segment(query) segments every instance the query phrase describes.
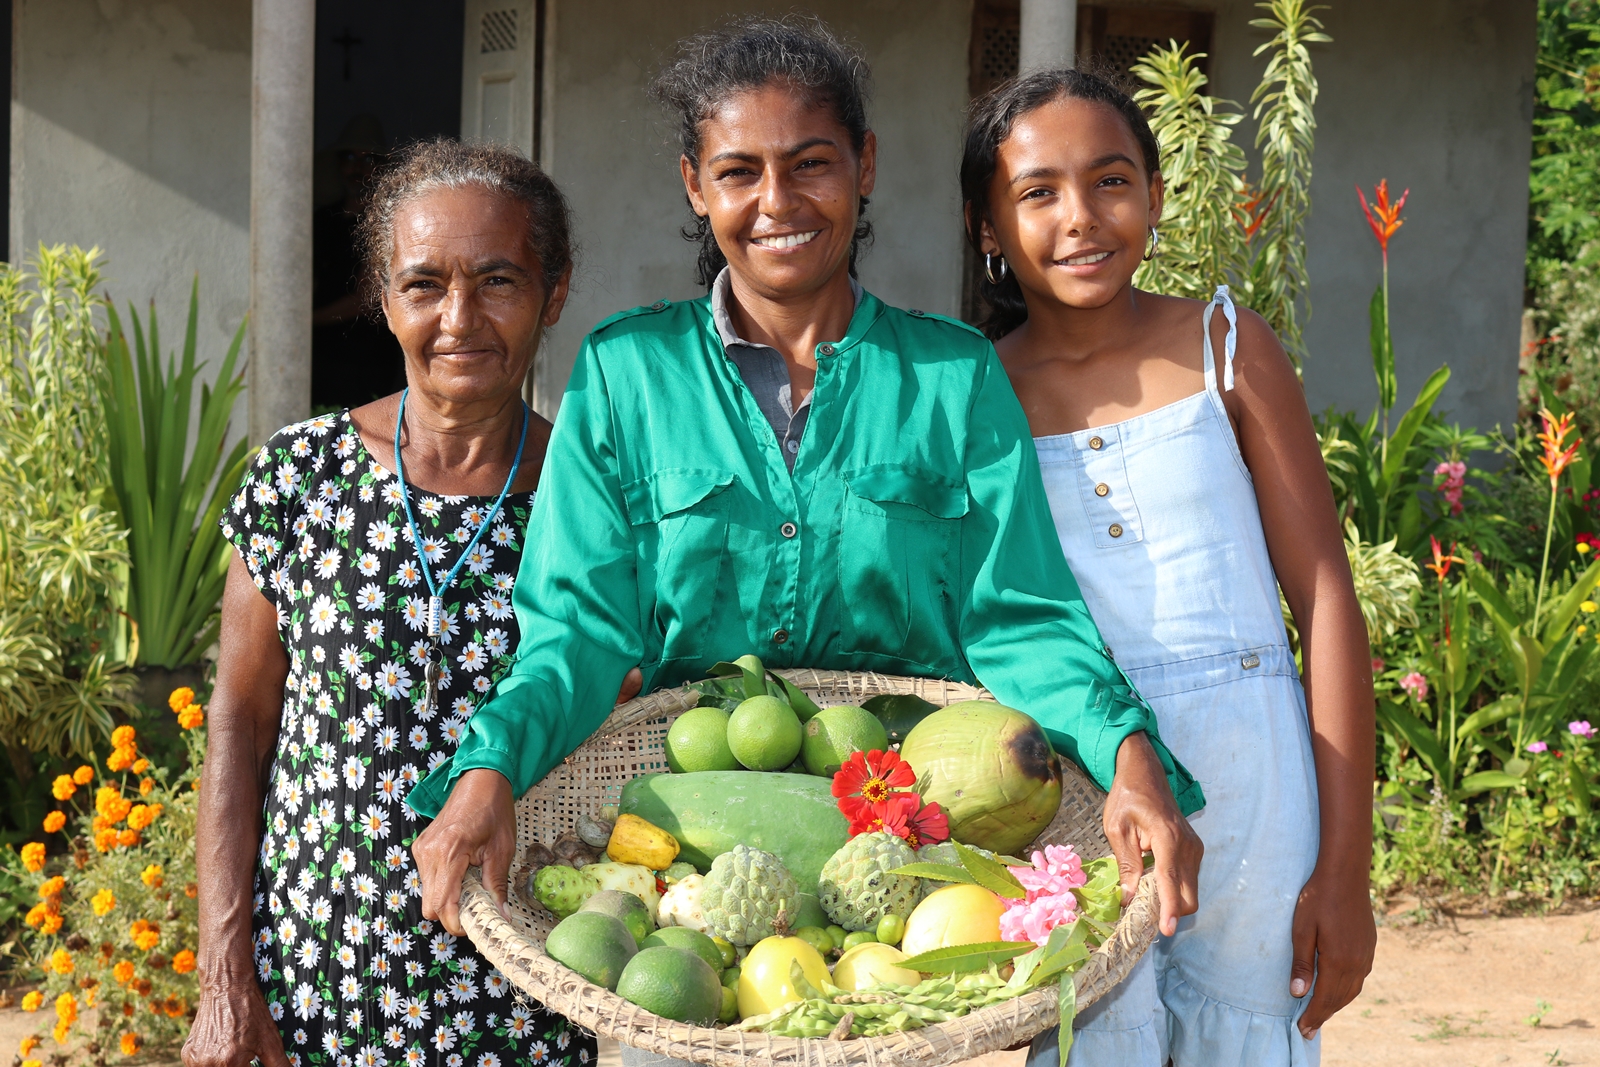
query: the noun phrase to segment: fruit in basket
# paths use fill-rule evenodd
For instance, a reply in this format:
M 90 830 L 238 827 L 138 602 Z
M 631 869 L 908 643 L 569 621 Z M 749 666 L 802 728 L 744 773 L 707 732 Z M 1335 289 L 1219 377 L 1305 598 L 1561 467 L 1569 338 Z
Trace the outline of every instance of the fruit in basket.
M 537 901 L 560 919 L 564 919 L 576 913 L 588 899 L 600 890 L 601 886 L 593 871 L 594 864 L 582 870 L 560 865 L 550 865 L 539 869 L 533 879 L 533 895 Z
M 1001 940 L 999 916 L 1005 911 L 1005 902 L 994 893 L 978 885 L 954 884 L 937 890 L 922 901 L 908 919 L 900 947 L 909 957 L 940 948 Z
M 731 989 L 737 989 L 737 983 L 742 969 L 736 964 L 725 969 L 722 974 L 721 981 L 724 986 Z
M 702 906 L 703 878 L 700 874 L 691 874 L 670 886 L 662 897 L 658 909 L 658 922 L 662 927 L 679 926 L 705 933 L 708 929 Z
M 792 763 L 800 752 L 803 735 L 801 723 L 790 705 L 774 696 L 764 695 L 749 698 L 739 704 L 730 716 L 727 727 L 727 744 L 740 764 L 752 771 L 778 771 Z
M 921 888 L 918 878 L 889 874 L 892 870 L 916 861 L 915 852 L 898 836 L 884 832 L 861 833 L 851 839 L 827 861 L 819 878 L 819 896 L 824 909 L 833 921 L 848 930 L 872 930 L 886 913 L 909 917 L 920 896 Z
M 604 849 L 609 841 L 613 826 L 612 821 L 599 818 L 585 813 L 577 816 L 574 827 L 576 834 L 585 844 L 598 849 Z
M 801 891 L 816 894 L 818 876 L 825 862 L 849 839 L 848 823 L 833 797 L 829 780 L 810 775 L 735 771 L 644 775 L 623 785 L 619 810 L 636 814 L 672 834 L 681 846 L 679 858 L 706 872 L 715 858 L 740 843 L 776 854 L 795 877 Z
M 621 975 L 638 951 L 637 943 L 622 922 L 614 917 L 600 912 L 579 912 L 564 919 L 554 927 L 546 940 L 545 951 L 551 958 L 575 971 L 595 984 L 616 992 Z
M 1005 854 L 1013 854 L 1027 847 L 1054 818 L 1060 806 L 1062 787 L 1061 762 L 1039 724 L 1028 716 L 993 701 L 960 701 L 933 713 L 912 729 L 901 746 L 900 757 L 918 770 L 924 802 L 938 802 L 947 815 L 952 839 Z
M 711 931 L 736 945 L 752 945 L 773 934 L 780 921 L 786 928 L 798 911 L 798 890 L 794 878 L 777 857 L 771 853 L 737 844 L 733 850 L 717 857 L 704 880 L 701 895 L 702 912 Z
M 678 842 L 672 835 L 637 815 L 624 814 L 616 820 L 605 851 L 616 862 L 640 865 L 652 871 L 664 870 L 674 862 L 680 850 Z
M 669 728 L 665 744 L 668 765 L 674 773 L 737 770 L 739 765 L 729 746 L 728 737 L 729 712 L 717 707 L 696 707 L 684 712 Z
M 736 987 L 730 987 L 724 984 L 721 993 L 722 1001 L 718 1016 L 718 1022 L 729 1023 L 739 1019 L 738 1011 Z
M 876 716 L 860 707 L 840 705 L 823 709 L 805 723 L 802 756 L 809 774 L 833 776 L 855 751 L 887 750 L 889 746 L 887 732 Z
M 614 990 L 619 996 L 659 1016 L 676 1021 L 708 1025 L 717 1020 L 723 1004 L 722 989 L 716 972 L 699 956 L 689 950 L 663 945 L 640 949 L 624 968 Z
M 826 913 L 822 907 L 819 898 L 815 895 L 802 890 L 799 895 L 799 905 L 797 914 L 791 919 L 791 927 L 795 929 L 808 926 L 827 927 L 829 923 Z
M 704 933 L 684 927 L 665 927 L 652 933 L 639 944 L 641 949 L 661 944 L 690 951 L 704 960 L 719 976 L 724 966 L 721 951 L 710 937 Z
M 830 936 L 834 950 L 842 950 L 844 942 L 849 932 L 836 924 L 831 924 L 825 928 Z
M 589 874 L 597 883 L 600 889 L 620 890 L 638 896 L 648 907 L 652 921 L 655 921 L 660 899 L 654 872 L 643 866 L 612 861 L 587 865 L 581 873 Z
M 785 1004 L 804 999 L 803 995 L 795 989 L 790 970 L 791 963 L 798 961 L 805 978 L 819 990 L 830 983 L 830 976 L 823 958 L 811 944 L 797 937 L 773 937 L 762 940 L 752 948 L 742 965 L 737 989 L 739 1013 L 744 1018 L 765 1014 Z
M 853 948 L 842 956 L 833 969 L 832 983 L 845 991 L 856 991 L 870 985 L 882 983 L 915 986 L 923 980 L 918 972 L 897 965 L 908 957 L 904 952 L 888 944 L 864 943 Z
M 876 943 L 876 937 L 874 931 L 854 931 L 847 934 L 841 945 L 841 951 L 846 953 L 859 946 L 865 944 Z
M 900 942 L 904 934 L 906 926 L 905 919 L 898 915 L 891 913 L 883 916 L 879 921 L 875 930 L 875 935 L 878 942 L 889 945 L 894 945 Z
M 640 898 L 632 893 L 615 890 L 601 890 L 586 900 L 578 911 L 585 912 L 594 911 L 610 915 L 622 922 L 637 942 L 642 943 L 655 929 L 648 907 Z
M 721 962 L 718 969 L 725 969 L 735 966 L 737 959 L 737 951 L 731 942 L 719 936 L 712 935 L 712 940 L 721 954 Z
M 698 873 L 693 864 L 682 861 L 677 861 L 661 872 L 663 880 L 667 882 L 669 886 L 688 877 Z
M 825 955 L 833 950 L 834 946 L 831 937 L 823 927 L 815 926 L 803 926 L 794 930 L 792 934 L 812 945 L 820 954 Z

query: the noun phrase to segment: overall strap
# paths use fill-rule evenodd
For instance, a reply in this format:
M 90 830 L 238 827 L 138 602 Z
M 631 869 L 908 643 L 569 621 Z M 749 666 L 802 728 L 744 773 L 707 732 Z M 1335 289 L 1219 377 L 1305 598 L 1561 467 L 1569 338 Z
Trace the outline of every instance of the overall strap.
M 1234 387 L 1233 365 L 1237 340 L 1237 314 L 1227 285 L 1219 285 L 1203 314 L 1204 353 L 1203 368 L 1207 387 L 1213 390 L 1217 388 L 1215 361 L 1210 329 L 1213 312 L 1218 306 L 1222 308 L 1228 323 L 1228 329 L 1225 339 L 1225 360 L 1223 374 L 1223 391 L 1231 391 Z

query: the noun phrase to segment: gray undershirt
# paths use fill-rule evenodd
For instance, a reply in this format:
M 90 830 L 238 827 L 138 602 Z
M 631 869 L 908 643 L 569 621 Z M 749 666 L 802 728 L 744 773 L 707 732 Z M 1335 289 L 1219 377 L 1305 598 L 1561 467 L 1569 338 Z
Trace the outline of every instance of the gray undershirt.
M 729 268 L 725 267 L 716 278 L 710 292 L 711 309 L 715 325 L 727 356 L 735 365 L 762 412 L 772 427 L 787 467 L 792 471 L 809 415 L 811 397 L 809 393 L 796 407 L 792 401 L 792 386 L 787 366 L 781 354 L 771 347 L 747 341 L 739 337 L 728 310 L 731 277 Z M 864 291 L 853 277 L 851 283 L 855 304 L 859 305 Z

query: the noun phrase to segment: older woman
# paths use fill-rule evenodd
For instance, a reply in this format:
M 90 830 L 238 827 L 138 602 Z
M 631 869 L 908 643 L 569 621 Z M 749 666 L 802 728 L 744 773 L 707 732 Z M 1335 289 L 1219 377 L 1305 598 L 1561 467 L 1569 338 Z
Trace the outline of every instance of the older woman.
M 649 685 L 673 685 L 700 676 L 715 661 L 754 651 L 769 665 L 853 669 L 978 681 L 1040 721 L 1055 744 L 1110 790 L 1105 825 L 1131 888 L 1143 867 L 1141 852 L 1154 852 L 1166 933 L 1194 906 L 1200 843 L 1180 813 L 1201 806 L 1200 789 L 1162 747 L 1151 711 L 1117 667 L 1091 620 L 1058 545 L 1026 420 L 990 343 L 969 326 L 926 313 L 888 307 L 853 280 L 865 199 L 874 189 L 876 146 L 864 109 L 865 63 L 818 23 L 796 20 L 747 22 L 687 42 L 657 92 L 681 117 L 683 183 L 700 226 L 703 299 L 642 307 L 599 324 L 583 346 L 551 443 L 552 468 L 529 528 L 541 551 L 525 557 L 515 602 L 525 639 L 516 664 L 468 726 L 465 740 L 407 799 L 423 814 L 439 814 L 414 847 L 424 886 L 423 912 L 455 930 L 461 873 L 478 862 L 491 889 L 501 894 L 512 847 L 511 802 L 601 724 L 623 672 L 641 662 Z
M 222 523 L 238 551 L 228 577 L 198 828 L 201 1000 L 183 1058 L 188 1067 L 317 1065 L 589 1063 L 595 1041 L 559 1017 L 512 998 L 505 979 L 464 943 L 421 916 L 419 879 L 408 850 L 419 825 L 402 800 L 409 786 L 450 758 L 478 701 L 510 663 L 520 632 L 511 606 L 528 513 L 544 462 L 550 425 L 525 407 L 520 392 L 545 329 L 557 321 L 566 297 L 571 261 L 568 212 L 559 190 L 535 165 L 504 149 L 441 141 L 414 147 L 380 178 L 362 224 L 369 276 L 406 360 L 407 390 L 362 407 L 288 426 L 265 444 Z

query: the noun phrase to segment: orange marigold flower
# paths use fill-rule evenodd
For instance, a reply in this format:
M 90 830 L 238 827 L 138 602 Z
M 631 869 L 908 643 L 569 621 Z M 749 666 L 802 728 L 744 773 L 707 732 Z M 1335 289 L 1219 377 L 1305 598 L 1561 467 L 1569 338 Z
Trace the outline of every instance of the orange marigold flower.
M 66 824 L 66 814 L 58 810 L 47 814 L 43 821 L 43 829 L 48 833 L 52 833 L 60 831 Z
M 55 974 L 64 975 L 72 973 L 75 965 L 72 955 L 64 949 L 57 949 L 51 955 L 49 961 L 49 967 Z
M 174 689 L 169 695 L 168 702 L 169 706 L 174 713 L 180 712 L 185 707 L 193 703 L 195 694 L 192 688 L 185 686 Z
M 114 893 L 109 888 L 102 888 L 93 895 L 91 902 L 92 909 L 97 917 L 103 917 L 116 907 L 116 899 Z
M 89 984 L 92 980 L 84 978 L 83 983 L 87 991 L 85 999 L 85 1005 L 91 1008 L 96 1005 L 99 990 L 97 981 Z
M 44 866 L 46 853 L 44 843 L 31 842 L 24 845 L 21 850 L 21 857 L 24 867 L 30 872 L 38 873 Z
M 70 775 L 62 774 L 54 779 L 52 785 L 52 794 L 59 801 L 64 801 L 69 799 L 75 794 L 77 787 Z
M 78 767 L 73 773 L 72 778 L 75 784 L 80 785 L 87 785 L 93 780 L 95 772 L 92 766 L 85 764 Z
M 204 720 L 203 708 L 196 703 L 185 708 L 178 713 L 178 722 L 181 728 L 186 730 L 193 729 L 203 724 Z
M 42 1006 L 44 997 L 42 991 L 34 990 L 24 995 L 22 999 L 21 1006 L 22 1010 L 26 1012 L 37 1012 Z
M 197 963 L 194 952 L 188 949 L 182 949 L 172 958 L 171 965 L 175 973 L 182 974 L 187 974 L 192 972 L 196 969 Z
M 196 883 L 190 882 L 185 885 L 184 890 L 185 896 L 193 900 L 197 895 L 198 888 Z
M 57 912 L 52 911 L 44 917 L 41 927 L 41 932 L 47 935 L 53 935 L 60 931 L 63 924 L 63 917 Z
M 130 747 L 136 745 L 136 734 L 133 727 L 126 725 L 117 728 L 113 731 L 111 742 L 114 748 Z
M 42 1067 L 42 1063 L 39 1059 L 33 1058 L 27 1058 L 22 1060 L 20 1067 Z
M 148 769 L 150 765 L 149 760 L 141 757 L 132 764 L 131 769 L 134 774 L 143 775 Z
M 130 938 L 139 949 L 147 952 L 155 948 L 160 939 L 160 929 L 158 925 L 143 919 L 137 919 L 130 927 Z
M 172 1018 L 180 1017 L 188 1010 L 185 1000 L 169 994 L 162 1007 L 163 1013 Z
M 56 1043 L 63 1045 L 67 1043 L 70 1032 L 70 1024 L 62 1022 L 58 1022 L 52 1030 L 52 1036 Z
M 97 832 L 94 838 L 94 845 L 97 851 L 104 853 L 108 852 L 117 845 L 117 831 L 110 829 L 105 829 Z
M 26 1057 L 40 1044 L 40 1040 L 34 1035 L 28 1035 L 23 1038 L 19 1045 L 19 1055 Z
M 49 904 L 41 902 L 30 909 L 25 916 L 25 924 L 31 928 L 38 928 L 50 912 Z
M 102 787 L 96 792 L 95 803 L 96 810 L 100 815 L 109 817 L 109 810 L 112 804 L 121 797 L 120 791 L 116 786 L 108 785 Z
M 152 778 L 146 777 L 139 782 L 139 791 L 142 796 L 147 796 L 155 788 L 155 783 Z
M 141 879 L 146 886 L 152 888 L 161 888 L 164 882 L 163 869 L 159 864 L 148 864 L 140 874 Z
M 141 840 L 141 835 L 139 831 L 130 829 L 118 832 L 116 842 L 120 847 L 130 848 L 138 845 Z
M 77 1020 L 78 1014 L 78 1006 L 76 998 L 70 993 L 63 993 L 58 996 L 55 1002 L 55 1009 L 58 1020 L 69 1025 Z
M 116 963 L 112 969 L 113 978 L 120 984 L 125 985 L 134 978 L 135 970 L 133 963 L 127 960 L 121 960 Z
M 153 823 L 162 814 L 163 806 L 159 804 L 153 804 L 147 805 L 141 804 L 132 806 L 127 817 L 129 827 L 134 830 L 143 830 Z
M 42 900 L 54 900 L 61 895 L 65 887 L 65 879 L 58 875 L 44 881 L 38 888 L 38 894 Z
M 128 769 L 136 757 L 136 749 L 130 746 L 115 748 L 107 760 L 107 766 L 109 770 L 118 772 Z
M 143 1045 L 143 1038 L 135 1033 L 123 1033 L 119 1040 L 119 1046 L 121 1053 L 125 1056 L 135 1055 Z

